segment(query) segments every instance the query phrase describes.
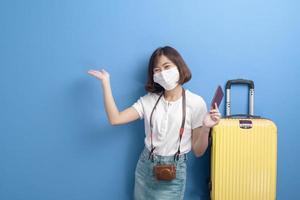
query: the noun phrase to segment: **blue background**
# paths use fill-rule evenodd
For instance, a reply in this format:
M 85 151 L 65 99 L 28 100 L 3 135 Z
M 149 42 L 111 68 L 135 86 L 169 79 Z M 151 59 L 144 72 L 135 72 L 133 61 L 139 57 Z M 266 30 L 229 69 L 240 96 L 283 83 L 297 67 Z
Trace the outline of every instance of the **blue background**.
M 279 200 L 292 200 L 300 198 L 299 151 L 299 103 L 300 26 L 299 1 L 287 0 L 242 0 L 214 1 L 192 0 L 188 1 L 170 0 L 160 0 L 144 1 L 137 0 L 83 1 L 65 1 L 61 0 L 45 1 L 6 1 L 0 0 L 0 55 L 1 59 L 0 88 L 0 200 L 55 200 L 132 199 L 135 166 L 144 144 L 144 126 L 141 120 L 121 126 L 111 126 L 107 120 L 103 102 L 102 87 L 98 80 L 86 73 L 90 69 L 105 69 L 110 73 L 112 89 L 118 108 L 122 110 L 130 106 L 141 96 L 145 94 L 144 86 L 148 60 L 152 52 L 159 46 L 171 45 L 179 51 L 192 71 L 193 78 L 185 87 L 200 95 L 209 103 L 218 84 L 224 86 L 227 79 L 242 78 L 254 80 L 256 88 L 255 105 L 255 113 L 273 120 L 278 125 L 278 172 L 277 195 Z M 188 177 L 185 199 L 208 199 L 207 180 L 209 176 L 209 149 L 204 156 L 198 159 L 190 152 L 188 164 Z M 232 91 L 233 99 L 233 113 L 247 112 L 247 88 L 234 86 Z

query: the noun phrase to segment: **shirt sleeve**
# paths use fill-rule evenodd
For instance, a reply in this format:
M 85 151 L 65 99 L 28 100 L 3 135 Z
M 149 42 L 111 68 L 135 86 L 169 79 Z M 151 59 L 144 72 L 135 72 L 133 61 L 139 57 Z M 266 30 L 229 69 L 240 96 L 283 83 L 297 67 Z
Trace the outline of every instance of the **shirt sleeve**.
M 193 103 L 195 104 L 192 115 L 191 124 L 191 129 L 194 129 L 199 127 L 203 125 L 203 121 L 205 116 L 207 112 L 207 107 L 205 102 L 202 97 L 199 100 L 198 98 L 196 102 Z
M 148 95 L 149 97 L 149 94 L 147 94 L 143 96 L 138 99 L 132 106 L 138 113 L 139 114 L 140 120 L 144 118 L 145 104 L 145 99 Z

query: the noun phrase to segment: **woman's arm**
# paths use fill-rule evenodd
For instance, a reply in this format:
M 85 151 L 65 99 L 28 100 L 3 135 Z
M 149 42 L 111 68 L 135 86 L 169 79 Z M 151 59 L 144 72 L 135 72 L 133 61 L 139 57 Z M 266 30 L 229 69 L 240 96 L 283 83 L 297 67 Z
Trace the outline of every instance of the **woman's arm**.
M 207 148 L 208 144 L 208 138 L 210 130 L 210 128 L 205 126 L 201 126 L 201 127 L 193 129 L 192 132 L 192 149 L 196 157 L 201 157 L 205 152 Z
M 140 117 L 138 113 L 133 107 L 129 107 L 121 112 L 120 113 L 115 103 L 112 92 L 110 82 L 109 74 L 104 70 L 99 71 L 95 70 L 89 70 L 88 73 L 94 76 L 99 79 L 102 83 L 103 93 L 104 104 L 107 115 L 109 122 L 113 125 L 118 125 L 128 123 L 132 121 L 136 120 Z
M 194 129 L 192 131 L 192 149 L 197 158 L 198 157 L 202 156 L 205 152 L 207 148 L 208 144 L 208 138 L 210 130 L 210 129 L 219 123 L 221 115 L 218 109 L 217 104 L 215 104 L 215 109 L 211 109 L 211 111 L 205 115 L 202 126 Z

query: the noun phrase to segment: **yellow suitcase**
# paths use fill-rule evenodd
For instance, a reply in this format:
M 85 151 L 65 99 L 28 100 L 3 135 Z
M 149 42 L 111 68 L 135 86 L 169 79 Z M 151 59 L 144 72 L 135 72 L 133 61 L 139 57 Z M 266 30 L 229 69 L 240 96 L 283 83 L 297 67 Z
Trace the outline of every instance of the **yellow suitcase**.
M 237 79 L 233 80 L 229 80 L 226 85 L 226 116 L 220 120 L 219 124 L 214 127 L 211 132 L 211 168 L 210 195 L 212 200 L 276 200 L 277 152 L 277 127 L 271 120 L 253 115 L 254 111 L 254 84 L 252 80 Z M 230 115 L 230 90 L 232 84 L 247 84 L 249 88 L 249 115 Z

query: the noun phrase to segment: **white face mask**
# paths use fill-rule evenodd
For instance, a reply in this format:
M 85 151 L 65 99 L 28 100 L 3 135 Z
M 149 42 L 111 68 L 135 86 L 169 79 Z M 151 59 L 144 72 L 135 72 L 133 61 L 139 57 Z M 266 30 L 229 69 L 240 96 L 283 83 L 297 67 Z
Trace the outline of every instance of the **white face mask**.
M 164 70 L 161 72 L 155 73 L 153 76 L 154 83 L 155 82 L 159 84 L 166 90 L 171 90 L 175 88 L 178 84 L 177 82 L 179 81 L 179 72 L 176 66 L 169 69 L 165 70 Z

